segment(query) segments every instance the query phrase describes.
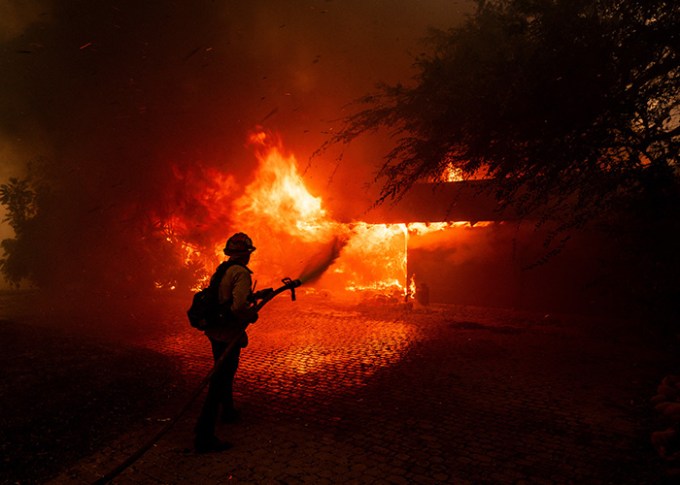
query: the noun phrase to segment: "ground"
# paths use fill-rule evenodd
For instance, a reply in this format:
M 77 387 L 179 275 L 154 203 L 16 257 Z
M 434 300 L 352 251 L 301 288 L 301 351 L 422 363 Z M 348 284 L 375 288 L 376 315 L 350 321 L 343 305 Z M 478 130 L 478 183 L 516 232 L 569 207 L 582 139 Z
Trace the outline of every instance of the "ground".
M 241 422 L 219 426 L 219 436 L 234 443 L 234 449 L 218 454 L 198 455 L 192 452 L 192 429 L 202 394 L 156 444 L 114 479 L 114 483 L 380 484 L 553 483 L 672 483 L 650 440 L 651 433 L 665 425 L 649 402 L 663 376 L 678 371 L 677 341 L 660 339 L 644 322 L 455 305 L 408 306 L 384 301 L 361 305 L 341 304 L 300 292 L 295 303 L 281 296 L 262 309 L 260 320 L 249 329 L 250 345 L 244 350 L 236 384 L 236 401 L 242 412 Z M 0 335 L 3 342 L 0 423 L 3 451 L 2 483 L 92 483 L 122 462 L 177 416 L 211 366 L 209 351 L 203 336 L 189 326 L 184 313 L 188 300 L 167 295 L 145 302 L 103 296 L 74 314 L 73 300 L 36 304 L 36 293 L 1 293 Z

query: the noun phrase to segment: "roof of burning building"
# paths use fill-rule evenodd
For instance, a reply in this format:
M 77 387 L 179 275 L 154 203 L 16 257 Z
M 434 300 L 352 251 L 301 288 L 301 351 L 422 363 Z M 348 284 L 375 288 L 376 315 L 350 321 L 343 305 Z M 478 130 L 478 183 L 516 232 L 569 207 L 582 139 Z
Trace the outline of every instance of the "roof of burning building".
M 374 223 L 442 222 L 455 221 L 494 221 L 507 220 L 516 218 L 516 214 L 510 210 L 502 210 L 490 190 L 490 182 L 481 180 L 441 183 L 417 183 L 400 199 L 393 202 L 388 201 L 366 213 L 362 218 L 365 222 Z

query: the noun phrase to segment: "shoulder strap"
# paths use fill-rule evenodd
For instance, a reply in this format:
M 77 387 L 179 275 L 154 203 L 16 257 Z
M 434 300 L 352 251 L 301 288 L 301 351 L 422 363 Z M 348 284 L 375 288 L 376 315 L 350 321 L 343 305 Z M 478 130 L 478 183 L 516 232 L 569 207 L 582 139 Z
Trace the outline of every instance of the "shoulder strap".
M 240 263 L 232 260 L 220 263 L 210 280 L 209 287 L 218 287 L 225 275 L 227 270 L 232 266 L 241 266 L 247 269 L 247 267 Z
M 215 272 L 212 276 L 210 280 L 209 287 L 217 287 L 220 285 L 221 281 L 226 273 L 226 272 L 230 265 L 226 262 L 222 262 L 217 268 Z

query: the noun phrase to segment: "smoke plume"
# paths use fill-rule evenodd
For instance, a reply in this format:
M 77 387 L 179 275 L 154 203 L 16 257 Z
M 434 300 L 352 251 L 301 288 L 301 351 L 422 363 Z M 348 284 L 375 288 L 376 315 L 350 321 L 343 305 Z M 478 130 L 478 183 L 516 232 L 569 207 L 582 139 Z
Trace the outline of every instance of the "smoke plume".
M 30 276 L 43 286 L 65 287 L 76 284 L 99 288 L 189 284 L 196 275 L 192 268 L 185 268 L 172 243 L 178 232 L 197 246 L 237 231 L 227 209 L 217 221 L 211 211 L 237 200 L 253 175 L 257 162 L 245 140 L 257 124 L 279 134 L 288 148 L 303 161 L 320 146 L 349 102 L 372 90 L 376 83 L 407 79 L 420 41 L 429 26 L 446 28 L 460 22 L 469 2 L 413 2 L 350 0 L 234 1 L 183 0 L 171 2 L 80 0 L 57 2 L 42 0 L 1 15 L 0 60 L 5 68 L 0 79 L 0 135 L 3 166 L 27 168 L 41 187 L 40 213 L 23 244 L 22 255 Z M 362 186 L 371 179 L 382 154 L 382 147 L 357 144 L 347 152 L 340 166 L 330 157 L 313 159 L 303 174 L 312 192 L 322 194 L 337 220 L 349 220 L 369 206 L 375 194 Z M 179 219 L 193 221 L 187 228 L 176 224 Z

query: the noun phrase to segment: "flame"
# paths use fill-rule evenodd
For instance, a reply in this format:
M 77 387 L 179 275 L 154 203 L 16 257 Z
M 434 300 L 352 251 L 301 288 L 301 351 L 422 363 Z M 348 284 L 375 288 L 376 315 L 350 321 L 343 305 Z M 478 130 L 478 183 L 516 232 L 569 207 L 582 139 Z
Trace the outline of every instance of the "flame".
M 407 296 L 410 299 L 414 299 L 416 294 L 416 289 L 417 287 L 415 279 L 416 274 L 412 274 L 411 279 L 410 277 L 409 282 Z
M 455 167 L 449 162 L 441 174 L 440 179 L 443 182 L 456 182 L 464 180 L 463 174 L 463 170 L 461 168 Z
M 222 254 L 222 246 L 224 242 L 223 229 L 229 224 L 230 212 L 228 208 L 238 189 L 238 185 L 233 175 L 212 167 L 206 167 L 199 163 L 189 166 L 173 165 L 173 173 L 176 179 L 175 192 L 169 195 L 173 209 L 171 214 L 152 214 L 150 218 L 159 234 L 173 249 L 174 253 L 195 276 L 196 280 L 191 288 L 195 290 L 205 285 L 214 270 L 215 263 Z M 166 282 L 156 282 L 157 288 L 174 289 L 178 284 Z
M 352 236 L 345 248 L 343 255 L 336 266 L 336 271 L 347 276 L 346 287 L 351 290 L 370 290 L 385 291 L 391 289 L 400 291 L 404 288 L 407 262 L 406 255 L 407 236 L 405 224 L 369 224 L 361 222 L 352 225 Z
M 298 170 L 295 155 L 285 153 L 279 140 L 266 133 L 258 132 L 249 139 L 256 147 L 259 166 L 252 182 L 234 204 L 235 214 L 233 218 L 237 226 L 252 237 L 258 247 L 251 264 L 257 276 L 272 280 L 288 274 L 301 275 L 316 289 L 332 291 L 336 296 L 340 291 L 353 293 L 372 291 L 384 293 L 395 292 L 403 295 L 406 284 L 406 254 L 407 232 L 405 224 L 377 225 L 360 222 L 345 224 L 334 221 L 323 206 L 322 197 L 310 194 Z M 320 261 L 317 265 L 321 269 L 331 268 L 323 274 L 308 267 L 308 261 Z
M 185 265 L 202 265 L 205 269 L 205 276 L 197 284 L 203 286 L 223 255 L 222 250 L 226 237 L 235 232 L 247 232 L 257 247 L 250 264 L 258 279 L 265 282 L 265 286 L 278 286 L 278 281 L 285 276 L 304 279 L 306 288 L 316 291 L 330 290 L 335 296 L 360 295 L 366 297 L 377 294 L 401 301 L 414 298 L 416 285 L 414 276 L 407 277 L 409 237 L 432 233 L 474 224 L 467 222 L 388 224 L 369 224 L 364 222 L 342 223 L 335 221 L 324 207 L 322 195 L 310 193 L 299 170 L 296 156 L 286 152 L 279 138 L 264 131 L 256 131 L 248 138 L 258 162 L 258 167 L 250 184 L 240 190 L 234 177 L 215 168 L 198 167 L 195 171 L 175 167 L 175 174 L 180 183 L 181 194 L 193 194 L 188 200 L 181 199 L 180 210 L 165 219 L 163 233 L 167 241 L 183 253 Z
M 473 222 L 469 221 L 455 221 L 453 222 L 440 222 L 428 223 L 430 222 L 423 223 L 415 222 L 407 224 L 408 233 L 411 235 L 418 235 L 418 236 L 454 228 L 469 228 L 476 227 L 474 228 L 486 227 L 494 223 L 491 221 L 477 221 Z
M 319 252 L 319 248 L 330 246 L 339 239 L 343 239 L 347 229 L 331 219 L 323 206 L 321 197 L 312 195 L 307 188 L 297 168 L 297 161 L 294 155 L 285 153 L 279 140 L 263 131 L 250 136 L 250 141 L 256 148 L 256 155 L 259 164 L 251 184 L 246 187 L 242 196 L 233 203 L 233 232 L 240 231 L 248 233 L 257 248 L 250 265 L 259 278 L 276 281 L 283 276 L 299 276 L 306 260 Z M 315 271 L 306 268 L 311 275 Z
M 235 204 L 238 217 L 242 224 L 249 225 L 248 220 L 268 221 L 284 232 L 292 236 L 313 241 L 318 240 L 320 231 L 325 237 L 332 230 L 334 225 L 323 208 L 321 198 L 310 195 L 297 169 L 297 161 L 293 155 L 286 156 L 282 154 L 279 144 L 272 145 L 268 136 L 262 132 L 250 136 L 251 142 L 261 146 L 258 153 L 259 167 L 254 183 L 246 188 L 245 194 Z
M 454 162 L 448 161 L 440 172 L 434 176 L 429 178 L 431 182 L 440 183 L 450 183 L 466 181 L 490 179 L 492 176 L 487 167 L 483 167 L 471 172 L 465 172 L 463 168 L 454 165 Z M 462 154 L 457 154 L 457 159 Z

